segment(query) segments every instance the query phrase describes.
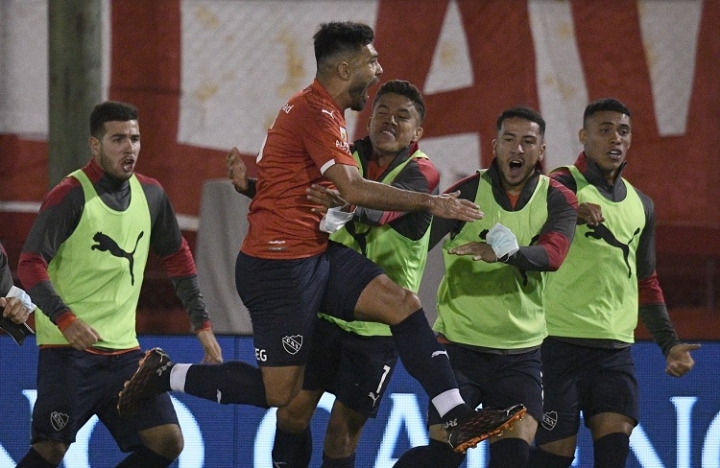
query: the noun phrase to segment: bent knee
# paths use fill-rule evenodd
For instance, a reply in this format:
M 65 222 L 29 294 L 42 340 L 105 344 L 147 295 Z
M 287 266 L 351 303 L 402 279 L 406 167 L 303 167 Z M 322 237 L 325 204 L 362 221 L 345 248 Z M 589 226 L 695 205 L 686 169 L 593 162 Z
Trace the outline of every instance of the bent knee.
M 310 423 L 313 413 L 308 414 L 305 412 L 294 411 L 288 407 L 292 405 L 288 405 L 283 407 L 279 407 L 276 414 L 278 427 L 285 431 L 295 433 L 301 433 L 307 428 Z
M 270 407 L 283 408 L 290 404 L 294 396 L 292 392 L 266 392 L 266 398 L 267 402 Z
M 184 447 L 184 439 L 180 427 L 174 424 L 170 424 L 149 429 L 141 432 L 141 437 L 145 446 L 154 452 L 170 460 L 176 459 L 181 453 Z
M 68 449 L 69 445 L 59 441 L 46 439 L 37 442 L 32 445 L 34 449 L 43 459 L 51 464 L 59 465 Z

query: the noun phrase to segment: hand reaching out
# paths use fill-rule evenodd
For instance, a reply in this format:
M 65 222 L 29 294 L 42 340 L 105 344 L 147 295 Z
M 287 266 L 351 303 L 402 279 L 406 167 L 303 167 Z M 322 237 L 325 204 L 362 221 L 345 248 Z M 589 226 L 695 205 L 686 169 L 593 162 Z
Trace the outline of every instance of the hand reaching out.
M 227 155 L 226 160 L 227 174 L 236 191 L 242 193 L 247 191 L 249 186 L 249 181 L 247 167 L 242 159 L 239 150 L 234 146 Z
M 432 196 L 431 205 L 428 211 L 435 216 L 448 219 L 453 219 L 466 222 L 471 222 L 477 220 L 482 219 L 484 215 L 476 204 L 469 200 L 463 199 L 459 199 L 460 191 L 441 195 Z

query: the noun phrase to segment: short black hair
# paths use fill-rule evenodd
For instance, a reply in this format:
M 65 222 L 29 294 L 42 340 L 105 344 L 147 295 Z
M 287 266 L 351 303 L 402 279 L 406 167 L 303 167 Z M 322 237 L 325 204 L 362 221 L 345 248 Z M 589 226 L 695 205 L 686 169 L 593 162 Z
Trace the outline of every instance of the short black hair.
M 496 130 L 500 132 L 504 120 L 512 118 L 520 118 L 537 123 L 540 129 L 540 135 L 544 136 L 546 126 L 546 122 L 538 112 L 528 107 L 519 106 L 504 110 L 498 117 L 496 123 Z
M 321 24 L 318 31 L 313 35 L 315 56 L 318 68 L 324 60 L 339 53 L 352 52 L 358 53 L 365 46 L 371 43 L 374 38 L 374 33 L 372 28 L 364 23 L 351 22 L 331 22 Z
M 601 98 L 591 102 L 585 109 L 583 117 L 583 126 L 591 116 L 599 112 L 608 111 L 612 111 L 624 114 L 631 118 L 630 110 L 619 100 L 612 98 Z
M 423 123 L 425 116 L 425 104 L 421 93 L 417 87 L 405 80 L 392 80 L 383 84 L 379 89 L 373 101 L 373 108 L 380 97 L 389 93 L 401 95 L 406 97 L 413 102 L 413 104 L 419 115 L 420 124 Z
M 102 139 L 105 130 L 104 126 L 105 122 L 116 121 L 124 122 L 132 120 L 138 120 L 138 110 L 134 105 L 122 102 L 114 101 L 106 101 L 95 106 L 90 116 L 90 135 L 99 139 Z

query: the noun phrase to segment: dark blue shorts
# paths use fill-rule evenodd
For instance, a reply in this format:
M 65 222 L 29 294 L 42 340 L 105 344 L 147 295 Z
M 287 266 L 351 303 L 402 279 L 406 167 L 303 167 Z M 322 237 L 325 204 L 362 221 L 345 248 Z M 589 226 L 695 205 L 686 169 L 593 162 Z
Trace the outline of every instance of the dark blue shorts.
M 142 445 L 138 431 L 166 424 L 178 424 L 177 416 L 168 393 L 162 393 L 143 406 L 133 419 L 121 419 L 117 412 L 117 396 L 123 385 L 134 373 L 143 354 L 140 350 L 113 356 L 92 354 L 67 347 L 54 348 L 42 348 L 39 352 L 37 383 L 37 399 L 33 410 L 32 427 L 32 443 L 45 439 L 57 440 L 69 444 L 75 442 L 77 432 L 94 414 L 105 425 L 123 452 L 133 451 Z
M 360 294 L 374 278 L 384 273 L 382 269 L 355 251 L 335 242 L 329 242 L 327 250 L 323 253 L 309 258 L 292 260 L 272 260 L 256 258 L 240 253 L 236 262 L 236 288 L 251 317 L 254 343 L 259 366 L 296 366 L 305 364 L 317 313 L 322 312 L 350 321 L 354 320 L 354 311 Z
M 591 417 L 604 412 L 611 412 L 624 415 L 638 421 L 638 388 L 630 347 L 615 349 L 594 348 L 576 345 L 547 337 L 542 346 L 544 399 L 544 412 L 542 421 L 536 435 L 536 440 L 539 445 L 570 437 L 578 433 L 581 411 L 586 424 Z
M 361 336 L 347 331 L 324 319 L 318 319 L 308 362 L 306 367 L 303 388 L 307 390 L 325 390 L 335 395 L 338 401 L 368 418 L 376 417 L 380 402 L 386 390 L 398 359 L 396 348 L 391 336 Z
M 496 354 L 474 350 L 460 345 L 450 343 L 445 345 L 462 396 L 465 402 L 472 407 L 482 406 L 487 409 L 500 409 L 521 403 L 528 407 L 528 413 L 539 421 L 542 415 L 542 385 L 540 348 L 520 354 Z M 441 419 L 431 403 L 429 412 L 428 425 L 441 424 Z

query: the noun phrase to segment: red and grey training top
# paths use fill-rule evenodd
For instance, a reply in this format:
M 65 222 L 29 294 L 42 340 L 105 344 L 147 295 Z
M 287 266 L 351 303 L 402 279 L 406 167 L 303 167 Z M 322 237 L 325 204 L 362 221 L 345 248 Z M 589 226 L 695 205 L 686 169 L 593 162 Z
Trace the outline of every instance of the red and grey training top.
M 24 244 L 18 266 L 18 276 L 35 304 L 59 327 L 73 319 L 72 312 L 55 290 L 48 274 L 48 265 L 55 256 L 61 246 L 75 230 L 80 220 L 85 202 L 82 186 L 75 177 L 66 177 L 45 196 L 38 215 Z M 176 293 L 189 313 L 192 326 L 195 331 L 209 328 L 209 319 L 205 304 L 198 286 L 196 268 L 190 249 L 179 228 L 173 207 L 163 188 L 157 180 L 136 173 L 148 203 L 151 219 L 150 248 L 159 258 L 174 287 Z M 130 191 L 129 181 L 120 181 L 107 175 L 93 159 L 82 169 L 105 204 L 113 210 L 124 211 L 130 205 Z
M 671 348 L 680 342 L 668 314 L 662 290 L 657 277 L 656 268 L 655 237 L 655 220 L 654 205 L 652 199 L 635 188 L 642 203 L 645 216 L 645 226 L 641 232 L 636 254 L 636 266 L 639 296 L 639 317 L 662 350 L 663 354 L 667 356 Z M 613 183 L 608 183 L 600 168 L 582 152 L 574 164 L 588 182 L 594 186 L 602 196 L 611 201 L 620 202 L 627 197 L 627 187 L 622 177 L 622 173 L 628 162 L 623 163 Z M 574 192 L 577 192 L 577 184 L 567 167 L 553 172 L 550 176 Z M 628 346 L 627 343 L 605 339 L 602 347 L 613 348 Z M 578 344 L 590 345 L 587 340 L 577 339 Z M 593 340 L 592 345 L 597 346 L 601 340 Z M 562 340 L 569 341 L 566 337 Z

